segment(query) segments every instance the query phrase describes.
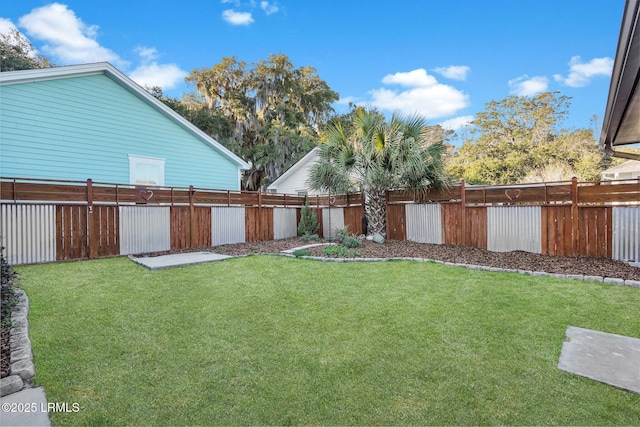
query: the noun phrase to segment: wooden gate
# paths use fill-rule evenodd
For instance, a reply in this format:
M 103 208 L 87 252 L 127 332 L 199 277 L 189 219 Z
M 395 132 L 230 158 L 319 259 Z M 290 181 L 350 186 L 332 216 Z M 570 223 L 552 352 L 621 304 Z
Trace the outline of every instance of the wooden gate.
M 259 207 L 247 207 L 245 210 L 245 237 L 248 242 L 269 240 L 273 240 L 274 234 L 273 208 Z
M 212 226 L 211 207 L 173 206 L 171 209 L 171 218 L 170 222 L 171 226 L 170 235 L 171 245 L 171 249 L 181 249 L 211 246 Z
M 391 204 L 386 206 L 387 214 L 387 221 L 386 225 L 387 229 L 387 239 L 394 240 L 406 240 L 406 219 L 405 204 Z
M 119 212 L 117 206 L 94 206 L 90 207 L 77 205 L 57 205 L 56 210 L 56 260 L 82 259 L 113 256 L 119 255 L 120 251 L 119 230 Z

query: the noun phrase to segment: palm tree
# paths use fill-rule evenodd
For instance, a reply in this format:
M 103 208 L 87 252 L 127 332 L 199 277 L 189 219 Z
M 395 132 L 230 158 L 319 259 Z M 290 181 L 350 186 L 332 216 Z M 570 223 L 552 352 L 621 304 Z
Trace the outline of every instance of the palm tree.
M 417 192 L 431 188 L 443 188 L 449 186 L 449 181 L 444 172 L 442 158 L 445 148 L 443 141 L 432 141 L 433 127 L 427 126 L 424 119 L 417 115 L 406 117 L 395 114 L 388 123 L 379 112 L 359 108 L 354 111 L 351 121 L 344 126 L 339 122 L 330 125 L 326 133 L 326 141 L 320 145 L 320 161 L 311 169 L 310 184 L 316 190 L 338 193 L 352 191 L 362 191 L 365 195 L 365 213 L 371 234 L 376 233 L 386 234 L 386 190 L 403 189 Z

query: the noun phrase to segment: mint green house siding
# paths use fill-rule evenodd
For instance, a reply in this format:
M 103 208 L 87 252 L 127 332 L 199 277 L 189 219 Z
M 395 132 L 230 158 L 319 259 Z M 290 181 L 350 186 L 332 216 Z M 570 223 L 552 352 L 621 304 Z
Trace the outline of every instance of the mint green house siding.
M 154 98 L 140 93 L 140 88 L 111 74 L 99 73 L 72 76 L 60 76 L 23 81 L 0 81 L 0 176 L 11 177 L 80 180 L 92 179 L 97 182 L 130 183 L 130 155 L 164 159 L 164 186 L 189 186 L 224 189 L 240 189 L 240 171 L 246 164 L 211 139 L 198 132 Z M 117 71 L 107 64 L 109 70 Z M 2 74 L 11 75 L 19 72 Z

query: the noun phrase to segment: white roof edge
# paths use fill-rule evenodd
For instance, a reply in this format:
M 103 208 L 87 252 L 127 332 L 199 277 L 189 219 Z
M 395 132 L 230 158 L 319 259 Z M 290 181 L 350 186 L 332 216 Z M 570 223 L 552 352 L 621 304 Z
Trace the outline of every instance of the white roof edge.
M 271 189 L 276 188 L 279 181 L 287 179 L 287 177 L 302 167 L 302 165 L 306 163 L 306 160 L 319 150 L 319 147 L 315 147 L 306 154 L 297 162 L 288 169 L 279 177 L 268 186 L 267 185 L 267 189 Z
M 602 171 L 602 173 L 622 172 L 635 171 L 640 171 L 640 161 L 634 160 L 628 160 L 626 161 Z
M 249 169 L 250 165 L 214 139 L 202 131 L 186 119 L 149 93 L 143 88 L 108 62 L 97 62 L 99 63 L 83 64 L 48 68 L 0 72 L 0 85 L 22 83 L 99 74 L 104 74 L 115 80 L 135 95 L 191 133 L 199 139 L 221 152 L 222 155 L 237 163 L 240 169 Z

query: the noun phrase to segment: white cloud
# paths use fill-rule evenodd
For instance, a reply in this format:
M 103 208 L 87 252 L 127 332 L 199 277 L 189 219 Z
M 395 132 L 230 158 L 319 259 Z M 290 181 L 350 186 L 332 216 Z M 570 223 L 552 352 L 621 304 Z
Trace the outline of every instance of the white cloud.
M 470 124 L 475 118 L 474 116 L 460 116 L 441 122 L 440 124 L 443 128 L 452 130 L 456 130 L 466 126 Z
M 139 46 L 134 49 L 134 50 L 140 57 L 142 61 L 152 61 L 158 58 L 158 52 L 156 48 L 154 47 L 143 46 Z
M 362 100 L 359 98 L 351 96 L 347 96 L 345 97 L 341 97 L 337 102 L 336 100 L 336 104 L 341 105 L 349 105 L 350 103 L 354 104 L 358 104 Z
M 251 12 L 237 12 L 231 9 L 229 9 L 222 12 L 222 16 L 225 21 L 233 25 L 248 25 L 254 22 Z
M 381 81 L 386 84 L 397 84 L 410 88 L 400 91 L 383 88 L 370 91 L 372 97 L 371 104 L 384 111 L 398 111 L 408 114 L 418 113 L 428 119 L 444 117 L 454 114 L 469 105 L 469 96 L 454 87 L 438 83 L 434 76 L 428 75 L 423 68 L 407 72 L 400 72 L 385 76 Z
M 511 94 L 519 96 L 534 96 L 547 90 L 549 81 L 547 77 L 539 76 L 529 77 L 528 75 L 524 75 L 512 80 L 509 80 L 508 84 L 511 89 Z
M 268 15 L 270 15 L 278 12 L 279 9 L 278 6 L 267 1 L 260 1 L 260 6 L 264 12 Z
M 173 89 L 185 78 L 188 73 L 175 64 L 159 64 L 155 62 L 145 63 L 139 66 L 129 74 L 130 78 L 140 85 L 149 87 L 158 86 L 164 89 Z
M 400 72 L 390 75 L 385 76 L 382 80 L 383 83 L 388 84 L 396 84 L 409 87 L 424 87 L 436 85 L 437 81 L 434 76 L 429 75 L 425 69 L 421 68 L 407 72 Z
M 98 27 L 94 25 L 87 25 L 70 10 L 65 4 L 53 3 L 42 7 L 34 9 L 28 14 L 21 17 L 18 22 L 19 26 L 26 29 L 26 33 L 31 37 L 42 40 L 46 43 L 42 48 L 46 54 L 54 57 L 63 64 L 88 63 L 94 62 L 107 61 L 121 67 L 126 65 L 126 61 L 122 60 L 116 53 L 100 45 L 96 40 Z
M 7 19 L 3 18 L 0 17 L 0 34 L 7 34 L 11 31 L 17 29 L 13 22 Z
M 140 85 L 148 87 L 158 86 L 164 89 L 173 89 L 185 78 L 188 72 L 181 69 L 177 64 L 158 64 L 156 60 L 159 56 L 156 47 L 140 46 L 134 49 L 136 53 L 140 56 L 141 64 L 130 73 L 130 77 Z
M 582 87 L 588 85 L 592 78 L 600 76 L 610 76 L 613 68 L 613 60 L 607 57 L 599 58 L 595 58 L 586 63 L 582 63 L 580 56 L 575 56 L 570 59 L 569 65 L 570 71 L 567 77 L 557 74 L 553 75 L 555 80 L 565 85 L 572 87 Z
M 451 79 L 463 81 L 466 80 L 467 75 L 470 71 L 470 67 L 466 66 L 452 66 L 446 67 L 439 67 L 434 69 L 435 72 L 440 74 L 445 77 Z

